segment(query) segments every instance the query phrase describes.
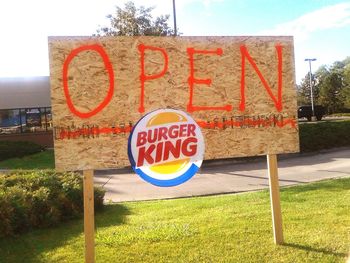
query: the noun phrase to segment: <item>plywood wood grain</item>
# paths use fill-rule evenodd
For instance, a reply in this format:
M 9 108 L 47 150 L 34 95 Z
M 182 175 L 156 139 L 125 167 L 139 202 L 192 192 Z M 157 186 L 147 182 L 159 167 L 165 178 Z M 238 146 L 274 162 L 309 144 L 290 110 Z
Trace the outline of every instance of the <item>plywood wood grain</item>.
M 56 168 L 62 170 L 91 169 L 123 167 L 129 165 L 127 154 L 127 141 L 130 129 L 145 113 L 160 108 L 172 108 L 188 111 L 203 128 L 206 146 L 205 158 L 208 159 L 299 152 L 298 129 L 296 118 L 296 91 L 295 87 L 293 37 L 243 37 L 55 37 L 49 37 L 52 107 L 55 132 L 55 154 Z M 146 77 L 155 76 L 163 71 L 165 66 L 165 56 L 160 50 L 144 49 L 144 63 L 141 62 L 141 46 L 161 48 L 167 56 L 168 64 L 164 75 L 154 79 L 147 79 L 144 84 L 144 111 L 140 112 L 142 97 L 141 93 L 142 65 Z M 193 69 L 192 77 L 198 80 L 212 79 L 210 85 L 198 82 L 193 85 L 192 107 L 188 108 L 190 101 L 189 79 L 191 75 L 191 62 Z M 104 101 L 104 106 L 99 112 L 87 117 L 78 116 L 76 112 L 86 114 L 95 110 Z M 69 104 L 64 88 L 65 77 L 70 100 L 75 112 Z M 106 57 L 91 47 L 97 46 L 105 52 Z M 278 86 L 281 81 L 281 100 L 278 99 Z M 244 110 L 242 108 L 242 88 L 245 96 Z M 192 63 L 190 59 L 191 47 L 195 50 Z M 201 110 L 194 110 L 197 106 L 205 107 Z M 114 87 L 112 95 L 110 79 Z M 281 108 L 275 106 L 281 101 Z M 218 110 L 221 106 L 226 108 Z M 281 56 L 279 59 L 278 48 Z

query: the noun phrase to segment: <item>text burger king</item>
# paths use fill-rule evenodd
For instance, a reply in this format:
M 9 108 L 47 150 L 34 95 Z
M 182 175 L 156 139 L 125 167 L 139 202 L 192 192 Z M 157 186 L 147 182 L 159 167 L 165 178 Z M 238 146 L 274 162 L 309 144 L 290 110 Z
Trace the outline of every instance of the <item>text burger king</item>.
M 128 144 L 128 151 L 129 159 L 134 170 L 142 179 L 152 184 L 165 187 L 178 185 L 190 179 L 198 170 L 202 162 L 204 154 L 204 140 L 200 129 L 196 122 L 186 113 L 178 110 L 170 109 L 160 109 L 144 115 L 134 127 L 129 137 Z

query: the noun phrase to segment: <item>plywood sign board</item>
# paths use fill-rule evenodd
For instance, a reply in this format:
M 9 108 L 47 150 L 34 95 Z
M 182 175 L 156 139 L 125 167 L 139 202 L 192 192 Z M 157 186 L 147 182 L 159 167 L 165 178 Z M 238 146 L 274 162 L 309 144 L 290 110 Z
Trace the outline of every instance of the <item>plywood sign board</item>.
M 205 159 L 210 159 L 296 152 L 299 150 L 294 70 L 293 37 L 288 37 L 49 37 L 52 100 L 56 167 L 61 170 L 92 169 L 121 167 L 129 165 L 127 154 L 127 139 L 133 125 L 146 113 L 159 108 L 172 108 L 187 111 L 202 128 L 206 144 Z

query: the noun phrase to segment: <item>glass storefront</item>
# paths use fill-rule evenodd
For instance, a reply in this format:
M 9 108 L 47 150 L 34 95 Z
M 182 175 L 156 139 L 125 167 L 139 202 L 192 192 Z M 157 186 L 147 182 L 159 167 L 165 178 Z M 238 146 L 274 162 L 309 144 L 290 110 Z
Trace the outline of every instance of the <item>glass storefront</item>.
M 52 116 L 50 107 L 42 107 L 40 108 L 30 108 L 12 109 L 0 110 L 0 134 L 26 133 L 31 132 L 44 132 L 52 130 Z

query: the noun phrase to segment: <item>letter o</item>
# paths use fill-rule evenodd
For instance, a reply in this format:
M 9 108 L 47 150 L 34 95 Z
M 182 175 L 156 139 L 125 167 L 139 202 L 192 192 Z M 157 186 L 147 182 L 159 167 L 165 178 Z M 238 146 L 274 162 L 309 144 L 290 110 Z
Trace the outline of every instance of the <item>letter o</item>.
M 93 116 L 102 110 L 111 101 L 114 91 L 114 74 L 112 65 L 107 54 L 102 46 L 97 44 L 92 45 L 85 45 L 72 50 L 64 62 L 63 67 L 63 84 L 64 92 L 66 100 L 68 107 L 72 113 L 81 118 L 88 118 Z M 76 55 L 77 56 L 80 52 L 89 50 L 95 51 L 102 57 L 104 64 L 105 68 L 108 72 L 109 80 L 109 89 L 107 94 L 103 101 L 95 108 L 88 112 L 81 112 L 77 110 L 72 101 L 71 97 L 69 93 L 68 82 L 68 71 L 69 65 Z

